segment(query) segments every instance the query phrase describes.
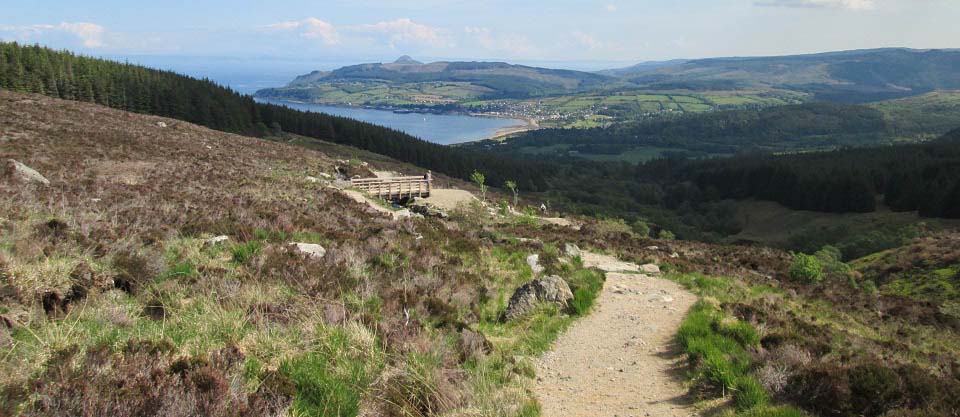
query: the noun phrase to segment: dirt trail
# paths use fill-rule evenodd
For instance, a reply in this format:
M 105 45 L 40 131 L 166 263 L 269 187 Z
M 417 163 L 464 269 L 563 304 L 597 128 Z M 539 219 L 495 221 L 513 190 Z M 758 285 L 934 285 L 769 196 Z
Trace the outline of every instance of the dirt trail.
M 639 266 L 607 256 L 584 253 L 583 260 L 587 266 L 597 267 L 607 272 L 605 286 L 592 313 L 573 324 L 558 340 L 551 351 L 545 354 L 538 362 L 537 379 L 534 389 L 542 406 L 542 417 L 565 417 L 644 416 L 667 417 L 696 415 L 681 379 L 682 363 L 672 340 L 686 312 L 696 302 L 696 297 L 671 280 L 638 274 Z

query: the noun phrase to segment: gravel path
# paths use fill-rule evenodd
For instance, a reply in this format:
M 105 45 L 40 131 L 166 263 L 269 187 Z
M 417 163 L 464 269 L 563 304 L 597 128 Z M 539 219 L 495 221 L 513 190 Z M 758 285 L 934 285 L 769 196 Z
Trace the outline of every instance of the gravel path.
M 696 297 L 671 280 L 634 273 L 640 267 L 608 256 L 583 253 L 584 264 L 607 271 L 605 286 L 592 313 L 573 324 L 538 362 L 537 379 L 534 389 L 541 404 L 543 417 L 566 417 L 643 416 L 666 417 L 696 415 L 682 380 L 683 361 L 672 341 L 686 312 L 696 302 Z

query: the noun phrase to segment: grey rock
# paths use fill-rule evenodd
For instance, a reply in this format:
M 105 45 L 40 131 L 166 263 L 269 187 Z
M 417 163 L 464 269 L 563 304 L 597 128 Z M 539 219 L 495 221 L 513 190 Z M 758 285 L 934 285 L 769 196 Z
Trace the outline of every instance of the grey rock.
M 167 124 L 166 123 L 162 121 L 158 121 L 157 123 L 156 121 L 156 126 L 162 128 L 166 128 L 167 126 Z
M 572 257 L 578 257 L 582 256 L 582 250 L 575 244 L 570 243 L 566 243 L 564 251 L 567 256 Z
M 653 264 L 645 264 L 640 267 L 640 272 L 650 275 L 660 275 L 661 272 L 659 267 L 657 265 Z
M 506 319 L 511 320 L 525 315 L 535 308 L 537 304 L 546 302 L 555 304 L 559 307 L 565 309 L 569 308 L 570 304 L 573 299 L 573 295 L 567 283 L 561 278 L 557 276 L 547 276 L 529 282 L 516 289 L 509 301 L 505 314 Z
M 37 183 L 45 185 L 49 185 L 51 182 L 38 172 L 20 162 L 13 159 L 8 159 L 6 168 L 7 174 L 21 181 L 29 183 Z
M 294 246 L 296 250 L 300 253 L 304 255 L 308 258 L 317 259 L 323 258 L 326 253 L 326 249 L 322 246 L 318 244 L 310 243 L 304 243 L 292 242 L 289 246 Z

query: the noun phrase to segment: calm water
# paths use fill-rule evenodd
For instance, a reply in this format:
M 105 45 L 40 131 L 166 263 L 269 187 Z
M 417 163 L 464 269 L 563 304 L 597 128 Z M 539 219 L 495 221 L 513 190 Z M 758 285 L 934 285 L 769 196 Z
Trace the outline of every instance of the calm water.
M 391 111 L 357 108 L 352 108 L 293 103 L 264 100 L 258 100 L 284 105 L 297 109 L 331 114 L 359 120 L 396 129 L 431 142 L 442 144 L 454 144 L 491 138 L 499 129 L 526 124 L 523 120 L 471 116 L 463 115 L 446 115 L 411 113 L 405 114 L 398 114 Z

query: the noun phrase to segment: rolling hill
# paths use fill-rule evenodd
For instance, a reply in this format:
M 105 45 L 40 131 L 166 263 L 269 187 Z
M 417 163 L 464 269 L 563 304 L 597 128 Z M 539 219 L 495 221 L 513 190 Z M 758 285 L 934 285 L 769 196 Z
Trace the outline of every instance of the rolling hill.
M 960 89 L 960 50 L 922 50 L 895 48 L 886 48 L 788 56 L 716 58 L 669 62 L 658 68 L 645 65 L 612 71 L 639 86 L 654 89 L 723 90 L 770 88 L 785 89 L 810 93 L 816 101 L 863 102 L 917 95 L 941 89 Z
M 370 63 L 343 67 L 332 71 L 316 71 L 298 77 L 284 87 L 257 91 L 257 96 L 263 98 L 296 99 L 315 102 L 370 104 L 447 104 L 467 99 L 522 98 L 588 90 L 615 81 L 614 78 L 598 74 L 569 70 L 550 69 L 496 62 L 436 62 L 424 64 L 405 56 L 392 63 Z

